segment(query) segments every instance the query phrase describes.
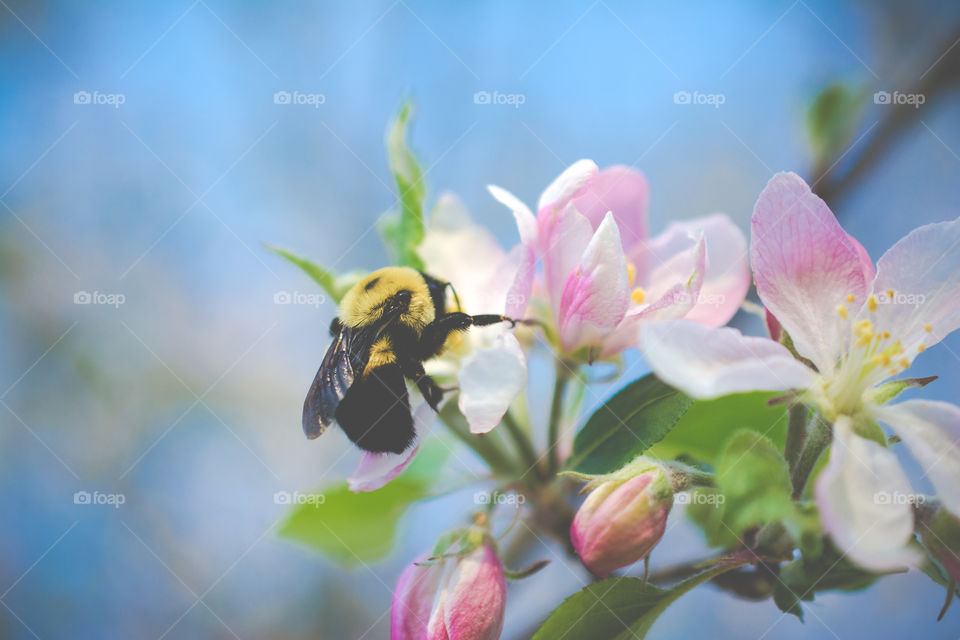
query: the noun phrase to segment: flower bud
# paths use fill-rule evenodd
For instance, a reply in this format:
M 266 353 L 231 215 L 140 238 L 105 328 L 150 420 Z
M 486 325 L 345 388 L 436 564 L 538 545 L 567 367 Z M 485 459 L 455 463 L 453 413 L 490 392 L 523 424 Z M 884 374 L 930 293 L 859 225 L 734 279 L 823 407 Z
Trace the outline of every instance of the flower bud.
M 925 547 L 940 563 L 953 581 L 960 583 L 960 519 L 934 500 L 919 504 L 915 509 L 916 514 L 917 530 Z
M 499 638 L 503 627 L 506 598 L 506 582 L 503 567 L 492 544 L 486 540 L 464 556 L 448 556 L 425 565 L 412 564 L 405 569 L 397 583 L 391 607 L 391 640 L 495 640 Z
M 571 539 L 574 547 L 586 567 L 597 576 L 605 578 L 614 570 L 627 566 L 647 556 L 664 534 L 667 518 L 673 502 L 673 494 L 668 476 L 659 466 L 652 466 L 632 477 L 625 478 L 615 475 L 598 483 L 575 515 L 571 528 Z

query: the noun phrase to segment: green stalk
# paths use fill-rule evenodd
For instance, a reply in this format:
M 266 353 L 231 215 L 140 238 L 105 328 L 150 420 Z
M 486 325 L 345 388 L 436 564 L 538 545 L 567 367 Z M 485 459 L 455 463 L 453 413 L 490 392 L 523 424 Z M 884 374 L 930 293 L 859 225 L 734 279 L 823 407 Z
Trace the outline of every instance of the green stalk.
M 520 461 L 524 468 L 523 473 L 519 480 L 524 481 L 528 473 L 533 472 L 536 480 L 541 481 L 544 479 L 539 459 L 537 455 L 529 435 L 517 421 L 509 410 L 503 417 L 502 423 L 516 446 Z
M 792 471 L 791 478 L 793 489 L 793 499 L 800 499 L 803 495 L 809 477 L 817 461 L 832 441 L 832 425 L 817 412 L 812 419 L 807 438 L 798 460 Z
M 490 468 L 495 475 L 509 477 L 516 473 L 516 466 L 511 460 L 498 437 L 494 433 L 480 435 L 471 433 L 465 419 L 457 408 L 456 403 L 449 402 L 440 410 L 440 417 L 442 422 L 454 436 L 473 450 Z
M 788 409 L 788 426 L 784 451 L 784 456 L 791 471 L 794 469 L 801 455 L 807 435 L 807 427 L 809 416 L 809 411 L 806 405 L 800 404 L 791 404 Z
M 572 375 L 570 368 L 562 360 L 558 359 L 555 366 L 556 374 L 548 425 L 548 446 L 547 453 L 549 461 L 548 468 L 548 478 L 553 477 L 559 468 L 560 464 L 558 447 L 563 410 L 563 401 L 567 385 Z

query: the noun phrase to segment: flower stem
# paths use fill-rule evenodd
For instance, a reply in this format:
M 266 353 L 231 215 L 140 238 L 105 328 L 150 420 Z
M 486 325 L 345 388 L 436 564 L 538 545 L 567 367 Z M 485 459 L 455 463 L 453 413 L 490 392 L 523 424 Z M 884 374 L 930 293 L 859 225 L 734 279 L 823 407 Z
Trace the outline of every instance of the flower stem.
M 809 418 L 809 410 L 806 405 L 800 404 L 791 404 L 788 409 L 788 426 L 784 451 L 784 455 L 790 470 L 794 469 L 799 459 L 805 443 L 807 435 L 807 426 Z
M 538 481 L 542 481 L 544 478 L 540 464 L 540 460 L 537 455 L 529 435 L 518 422 L 509 410 L 504 416 L 502 422 L 507 432 L 511 437 L 516 446 L 521 463 L 524 467 L 524 471 L 520 477 L 520 481 L 525 481 L 528 474 L 532 472 Z
M 548 425 L 548 446 L 547 453 L 549 461 L 548 468 L 548 478 L 554 476 L 560 465 L 560 453 L 558 449 L 563 409 L 563 401 L 567 385 L 571 377 L 572 373 L 567 364 L 558 358 L 555 365 L 556 374 Z
M 817 461 L 823 452 L 832 441 L 832 425 L 818 413 L 813 416 L 805 444 L 792 471 L 791 478 L 793 489 L 793 498 L 798 499 L 802 497 L 809 477 Z
M 515 472 L 515 465 L 510 459 L 498 437 L 493 433 L 480 435 L 471 433 L 465 419 L 459 412 L 455 403 L 449 402 L 440 410 L 440 417 L 442 422 L 454 436 L 473 450 L 490 468 L 494 474 L 508 477 Z

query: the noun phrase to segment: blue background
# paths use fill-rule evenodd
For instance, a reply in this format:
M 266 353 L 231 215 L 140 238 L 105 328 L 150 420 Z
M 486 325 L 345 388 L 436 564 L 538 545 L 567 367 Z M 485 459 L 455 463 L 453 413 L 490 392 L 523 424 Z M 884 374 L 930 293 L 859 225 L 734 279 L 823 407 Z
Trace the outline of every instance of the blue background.
M 427 547 L 442 528 L 459 522 L 469 492 L 421 506 L 404 521 L 397 550 L 384 562 L 348 571 L 277 538 L 274 525 L 285 511 L 273 492 L 310 488 L 349 473 L 357 456 L 338 432 L 308 443 L 299 430 L 300 403 L 323 350 L 333 306 L 274 305 L 277 291 L 316 293 L 307 278 L 263 249 L 263 241 L 284 245 L 337 269 L 378 267 L 386 260 L 372 224 L 395 201 L 382 147 L 384 126 L 406 95 L 418 105 L 412 143 L 426 168 L 431 194 L 450 188 L 508 245 L 516 241 L 512 217 L 484 191 L 488 183 L 503 185 L 531 204 L 556 173 L 578 158 L 637 165 L 650 179 L 652 228 L 660 231 L 670 221 L 723 210 L 745 228 L 754 200 L 773 172 L 792 169 L 808 177 L 812 161 L 803 123 L 806 107 L 819 88 L 838 80 L 872 90 L 906 89 L 938 61 L 960 19 L 955 3 L 790 2 L 742 3 L 312 2 L 248 3 L 207 0 L 158 3 L 9 2 L 0 7 L 0 191 L 0 505 L 0 636 L 7 638 L 386 638 L 390 589 L 404 562 Z M 823 595 L 809 606 L 805 625 L 767 603 L 742 602 L 708 586 L 680 600 L 653 628 L 653 638 L 696 633 L 716 638 L 957 637 L 960 609 L 935 624 L 943 591 L 917 572 L 883 580 L 865 593 Z M 832 208 L 875 259 L 912 227 L 960 216 L 960 110 L 955 89 L 928 104 L 877 165 Z M 511 586 L 506 637 L 517 637 L 588 578 L 581 567 L 559 561 L 531 581 Z M 954 335 L 916 360 L 916 375 L 940 374 L 923 395 L 955 401 L 960 375 L 960 339 Z M 700 556 L 704 543 L 677 510 L 672 533 L 654 556 L 654 566 Z M 124 493 L 122 507 L 74 505 L 77 490 Z M 677 105 L 672 94 L 680 90 L 724 94 L 723 106 Z M 77 291 L 124 294 L 121 307 L 73 304 Z M 274 104 L 276 91 L 323 94 L 321 106 Z M 74 103 L 78 91 L 124 95 L 122 106 Z M 474 103 L 478 91 L 523 95 L 521 106 Z M 881 118 L 885 106 L 868 102 L 855 140 Z M 920 490 L 929 489 L 915 465 L 905 461 Z

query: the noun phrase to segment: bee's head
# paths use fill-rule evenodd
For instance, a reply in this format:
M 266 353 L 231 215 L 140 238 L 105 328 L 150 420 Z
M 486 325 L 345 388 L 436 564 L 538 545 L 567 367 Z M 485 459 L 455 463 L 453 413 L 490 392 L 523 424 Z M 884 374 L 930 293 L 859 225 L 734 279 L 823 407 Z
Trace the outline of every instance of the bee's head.
M 347 326 L 360 326 L 374 324 L 387 319 L 419 329 L 434 319 L 434 308 L 427 285 L 420 273 L 414 269 L 402 267 L 388 267 L 371 273 L 349 290 L 341 301 L 340 310 L 341 319 Z

